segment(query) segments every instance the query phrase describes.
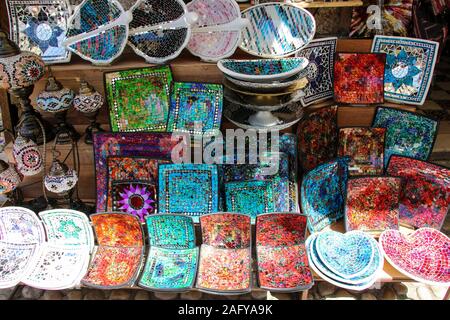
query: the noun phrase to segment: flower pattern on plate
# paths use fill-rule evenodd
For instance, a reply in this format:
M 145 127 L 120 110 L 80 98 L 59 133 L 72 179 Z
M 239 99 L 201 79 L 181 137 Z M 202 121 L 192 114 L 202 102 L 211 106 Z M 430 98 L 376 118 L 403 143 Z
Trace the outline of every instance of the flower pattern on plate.
M 97 214 L 94 214 L 90 216 L 94 230 L 96 234 L 97 240 L 100 245 L 129 247 L 134 246 L 143 246 L 143 235 L 139 219 L 135 216 L 123 213 L 101 213 Z
M 148 215 L 154 213 L 156 208 L 156 190 L 155 185 L 144 182 L 134 181 L 136 182 L 127 182 L 115 181 L 112 186 L 113 206 L 113 211 L 128 213 L 137 216 L 141 222 L 144 222 L 144 218 Z
M 192 218 L 183 215 L 161 214 L 159 215 L 154 215 L 146 217 L 146 222 L 148 233 L 150 246 L 155 246 L 170 249 L 186 249 L 195 247 L 195 230 Z
M 216 247 L 233 249 L 250 247 L 251 243 L 251 230 L 250 217 L 242 214 L 228 213 L 218 213 L 202 216 L 200 219 L 203 243 L 209 245 Z

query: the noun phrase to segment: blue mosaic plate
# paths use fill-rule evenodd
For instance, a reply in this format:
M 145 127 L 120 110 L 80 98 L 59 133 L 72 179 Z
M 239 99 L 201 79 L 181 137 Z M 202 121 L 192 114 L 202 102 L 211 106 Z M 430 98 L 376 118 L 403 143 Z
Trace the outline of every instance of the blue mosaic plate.
M 363 274 L 371 267 L 375 253 L 375 248 L 367 235 L 360 231 L 352 231 L 345 234 L 333 231 L 328 231 L 318 234 L 315 244 L 315 248 L 320 259 L 325 266 L 334 273 L 339 276 L 346 279 L 354 278 Z
M 146 216 L 146 222 L 150 246 L 155 246 L 172 249 L 186 249 L 195 247 L 195 230 L 192 218 L 187 216 L 182 215 L 161 214 L 157 215 Z

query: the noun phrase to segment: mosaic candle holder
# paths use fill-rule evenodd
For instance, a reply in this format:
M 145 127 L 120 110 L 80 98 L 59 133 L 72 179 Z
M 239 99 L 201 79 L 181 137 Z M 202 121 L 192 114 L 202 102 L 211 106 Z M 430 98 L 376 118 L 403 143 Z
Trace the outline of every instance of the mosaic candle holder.
M 15 167 L 10 165 L 4 161 L 0 159 L 0 194 L 7 194 L 15 190 L 21 182 L 22 178 L 18 172 L 16 171 Z
M 15 139 L 13 146 L 13 156 L 16 162 L 17 169 L 22 175 L 27 176 L 32 176 L 40 173 L 43 169 L 43 159 L 39 149 L 36 143 L 30 139 L 25 138 L 20 135 Z
M 75 187 L 78 181 L 78 175 L 76 171 L 67 167 L 64 163 L 62 163 L 58 160 L 54 160 L 50 168 L 50 172 L 45 176 L 44 181 L 45 188 L 49 191 L 58 194 L 63 195 L 70 198 L 72 191 Z

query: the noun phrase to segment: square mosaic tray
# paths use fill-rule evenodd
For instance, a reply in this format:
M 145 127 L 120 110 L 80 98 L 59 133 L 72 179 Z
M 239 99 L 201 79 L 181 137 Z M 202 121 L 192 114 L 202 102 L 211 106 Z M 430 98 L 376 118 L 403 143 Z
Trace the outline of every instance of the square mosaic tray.
M 306 238 L 307 217 L 303 215 L 294 213 L 268 213 L 270 214 L 258 215 L 256 223 L 256 246 L 270 246 L 274 247 L 285 246 L 290 246 L 303 244 Z
M 421 105 L 425 102 L 431 82 L 438 54 L 439 44 L 438 42 L 421 39 L 398 37 L 382 36 L 376 35 L 373 40 L 372 45 L 372 52 L 386 53 L 386 60 L 384 82 L 384 93 L 385 99 L 394 102 Z
M 41 221 L 33 211 L 22 207 L 2 207 L 0 210 L 0 232 L 1 240 L 13 243 L 43 243 L 46 238 L 44 229 Z
M 217 213 L 208 215 L 202 216 L 200 220 L 203 243 L 214 247 L 235 249 L 240 248 L 247 248 L 251 246 L 251 223 L 250 218 L 248 215 L 233 213 Z
M 349 175 L 379 175 L 384 173 L 384 145 L 386 128 L 347 127 L 349 128 L 341 128 L 339 132 L 339 143 L 338 156 L 342 157 L 345 156 L 350 156 L 349 171 Z
M 149 245 L 169 249 L 187 249 L 194 248 L 196 243 L 195 230 L 193 220 L 192 218 L 184 215 L 166 214 L 159 214 L 146 217 L 146 222 L 149 239 Z
M 187 83 L 175 82 L 172 89 L 170 109 L 167 129 L 168 131 L 187 132 L 194 134 L 208 133 L 213 134 L 217 132 L 220 128 L 222 115 L 223 97 L 223 86 L 218 84 L 194 83 Z
M 200 164 L 163 164 L 159 166 L 159 188 L 158 207 L 160 213 L 167 213 L 184 214 L 193 217 L 194 222 L 198 222 L 198 217 L 202 215 L 218 211 L 219 207 L 219 193 L 218 170 L 216 165 Z
M 144 245 L 143 234 L 139 219 L 133 215 L 122 213 L 98 213 L 90 216 L 97 240 L 99 245 L 107 246 L 128 247 L 141 247 Z
M 346 231 L 359 230 L 378 234 L 387 229 L 398 229 L 399 217 L 399 199 L 401 188 L 401 179 L 393 177 L 363 177 L 349 179 L 347 183 L 347 194 L 345 208 L 345 221 Z
M 170 96 L 170 88 L 172 81 L 172 75 L 169 66 L 160 66 L 162 67 L 146 68 L 105 73 L 105 86 L 109 109 L 111 128 L 111 132 L 161 131 L 166 131 L 169 110 Z

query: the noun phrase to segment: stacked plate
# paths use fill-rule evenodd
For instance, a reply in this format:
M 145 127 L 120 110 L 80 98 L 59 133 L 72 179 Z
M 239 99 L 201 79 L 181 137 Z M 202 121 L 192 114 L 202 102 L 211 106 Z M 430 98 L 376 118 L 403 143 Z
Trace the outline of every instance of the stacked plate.
M 352 231 L 344 234 L 333 231 L 326 231 L 314 234 L 307 239 L 306 244 L 307 252 L 310 265 L 314 272 L 324 280 L 336 286 L 351 290 L 361 291 L 371 287 L 376 281 L 383 267 L 384 262 L 382 253 L 376 240 L 363 232 L 359 231 Z

